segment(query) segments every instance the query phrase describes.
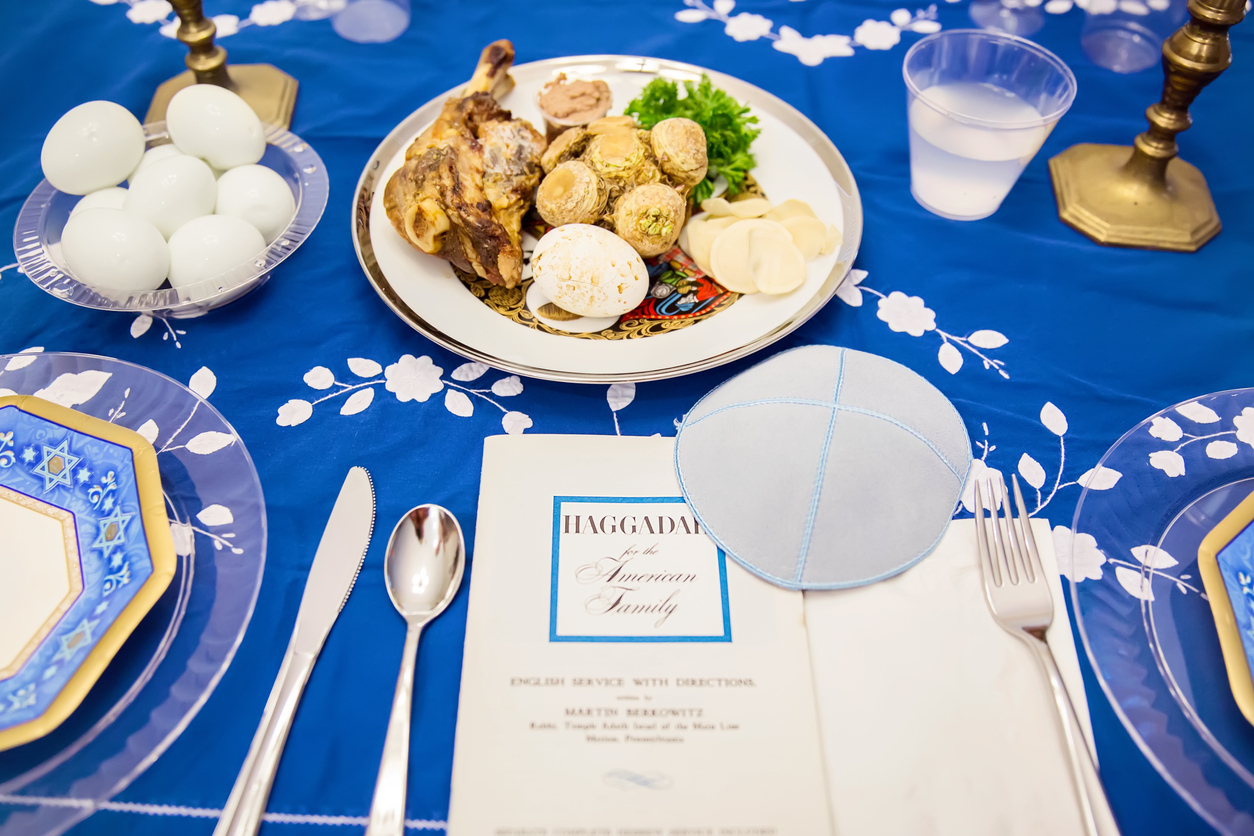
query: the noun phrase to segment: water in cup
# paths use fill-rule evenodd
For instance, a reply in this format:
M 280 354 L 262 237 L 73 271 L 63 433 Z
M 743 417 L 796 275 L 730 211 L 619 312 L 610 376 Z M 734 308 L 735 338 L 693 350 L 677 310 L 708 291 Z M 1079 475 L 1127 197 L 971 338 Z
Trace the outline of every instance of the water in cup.
M 976 220 L 994 213 L 1072 102 L 1076 91 L 1075 77 L 1061 60 L 1035 43 L 1010 34 L 976 30 L 948 30 L 919 39 L 906 53 L 902 71 L 906 83 L 912 195 L 923 207 L 940 216 L 957 220 Z
M 1012 92 L 987 83 L 957 82 L 933 85 L 911 100 L 908 114 L 913 196 L 934 213 L 957 219 L 976 219 L 988 216 L 996 210 L 1049 133 L 1052 125 L 1040 126 L 1041 115 L 1037 109 Z M 945 113 L 958 113 L 980 122 L 1005 124 L 1036 123 L 1029 127 L 1010 129 L 957 121 Z

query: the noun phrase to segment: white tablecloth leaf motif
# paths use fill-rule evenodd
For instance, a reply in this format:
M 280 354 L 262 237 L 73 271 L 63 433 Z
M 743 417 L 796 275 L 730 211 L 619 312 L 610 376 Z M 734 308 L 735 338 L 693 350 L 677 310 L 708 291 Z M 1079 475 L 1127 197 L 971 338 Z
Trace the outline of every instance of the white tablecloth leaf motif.
M 365 411 L 375 401 L 375 386 L 381 384 L 403 404 L 413 401 L 424 403 L 437 393 L 448 389 L 443 402 L 449 413 L 469 419 L 474 413 L 473 397 L 489 403 L 503 413 L 503 428 L 508 432 L 521 432 L 532 425 L 531 418 L 524 413 L 507 409 L 496 398 L 515 397 L 524 391 L 524 384 L 518 376 L 510 375 L 492 382 L 489 388 L 472 388 L 461 385 L 482 378 L 490 368 L 480 363 L 467 363 L 457 366 L 445 380 L 444 369 L 427 356 L 416 357 L 406 354 L 385 368 L 377 361 L 360 356 L 346 359 L 348 370 L 363 381 L 355 383 L 340 382 L 330 368 L 320 365 L 312 368 L 301 377 L 306 386 L 318 391 L 335 390 L 313 401 L 297 398 L 290 399 L 277 409 L 276 424 L 287 427 L 299 425 L 310 419 L 316 405 L 348 394 L 339 411 L 341 416 L 352 416 Z
M 831 34 L 804 36 L 796 29 L 782 24 L 776 32 L 774 22 L 761 14 L 743 11 L 733 14 L 736 4 L 733 0 L 716 0 L 711 6 L 700 0 L 684 0 L 686 8 L 675 13 L 674 18 L 681 23 L 700 24 L 709 21 L 722 23 L 725 34 L 736 41 L 745 42 L 765 39 L 773 41 L 773 49 L 796 56 L 805 66 L 819 66 L 826 58 L 854 56 L 857 47 L 873 50 L 888 50 L 899 44 L 903 30 L 928 35 L 941 30 L 935 3 L 913 13 L 904 8 L 893 10 L 888 21 L 866 19 L 855 29 L 853 35 Z
M 983 352 L 1004 347 L 1010 340 L 1001 332 L 988 329 L 978 329 L 964 338 L 937 328 L 935 311 L 927 306 L 922 298 L 894 290 L 886 294 L 862 283 L 868 275 L 866 271 L 854 269 L 837 290 L 838 299 L 852 307 L 862 307 L 864 291 L 879 298 L 876 314 L 892 331 L 918 337 L 930 332 L 935 334 L 942 340 L 937 359 L 941 366 L 951 374 L 956 374 L 963 367 L 963 359 L 959 347 L 978 357 L 985 369 L 995 371 L 1004 379 L 1009 379 L 1009 375 L 1004 369 L 1005 361 L 991 357 Z

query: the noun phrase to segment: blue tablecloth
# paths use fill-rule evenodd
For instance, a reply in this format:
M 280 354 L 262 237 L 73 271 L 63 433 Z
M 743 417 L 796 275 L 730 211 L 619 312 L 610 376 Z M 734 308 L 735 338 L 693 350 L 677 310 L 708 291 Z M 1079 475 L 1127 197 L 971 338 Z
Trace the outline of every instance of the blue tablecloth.
M 922 373 L 955 401 L 985 466 L 1014 473 L 1026 454 L 1046 473 L 1043 515 L 1068 526 L 1080 488 L 1074 483 L 1121 433 L 1156 410 L 1198 394 L 1254 384 L 1254 162 L 1248 152 L 1249 90 L 1254 81 L 1254 30 L 1234 29 L 1235 64 L 1192 108 L 1196 127 L 1182 136 L 1183 156 L 1206 172 L 1226 229 L 1197 255 L 1102 249 L 1058 221 L 1045 161 L 1074 142 L 1130 143 L 1162 84 L 1158 69 L 1125 77 L 1094 67 L 1078 48 L 1083 12 L 1057 0 L 1035 39 L 1068 61 L 1080 81 L 1075 103 L 994 217 L 975 223 L 949 222 L 922 210 L 910 196 L 901 56 L 919 34 L 892 26 L 895 4 L 876 0 L 718 0 L 703 17 L 678 0 L 642 2 L 438 3 L 413 0 L 413 25 L 393 43 L 360 46 L 337 37 L 328 21 L 296 19 L 289 1 L 205 0 L 222 29 L 232 62 L 273 62 L 300 80 L 293 130 L 316 147 L 331 171 L 331 201 L 316 233 L 259 292 L 202 319 L 137 326 L 134 318 L 59 303 L 9 267 L 0 272 L 0 354 L 35 346 L 108 355 L 148 366 L 185 382 L 204 366 L 218 377 L 212 402 L 242 434 L 260 470 L 270 519 L 268 564 L 253 620 L 232 667 L 180 739 L 108 809 L 76 826 L 74 833 L 209 833 L 214 820 L 189 814 L 222 807 L 242 760 L 284 650 L 327 506 L 349 465 L 366 465 L 376 477 L 381 531 L 413 504 L 434 500 L 454 510 L 473 539 L 483 437 L 500 432 L 506 409 L 530 417 L 528 432 L 668 434 L 699 396 L 762 356 L 691 377 L 637 386 L 632 403 L 612 412 L 605 388 L 523 380 L 520 393 L 474 400 L 474 415 L 461 418 L 436 398 L 403 402 L 381 385 L 367 409 L 342 416 L 343 397 L 317 404 L 306 421 L 287 402 L 322 397 L 302 379 L 319 366 L 342 382 L 357 382 L 350 357 L 393 367 L 403 355 L 430 358 L 447 376 L 464 361 L 417 335 L 390 313 L 363 278 L 349 238 L 350 193 L 379 139 L 415 107 L 465 78 L 484 44 L 502 36 L 514 40 L 520 62 L 578 53 L 631 53 L 685 60 L 739 76 L 791 102 L 831 136 L 857 175 L 865 210 L 860 307 L 849 291 L 770 352 L 812 342 L 842 345 L 891 357 Z M 40 179 L 38 156 L 44 134 L 61 113 L 86 99 L 112 99 L 142 116 L 157 84 L 181 69 L 185 48 L 159 31 L 170 18 L 165 0 L 8 0 L 0 8 L 5 129 L 0 144 L 0 229 L 11 229 L 22 202 Z M 363 816 L 368 812 L 404 631 L 382 588 L 383 537 L 376 536 L 361 577 L 309 683 L 270 801 L 270 810 L 300 816 Z M 449 612 L 427 630 L 419 659 L 408 816 L 442 825 L 446 816 L 466 598 L 465 587 Z M 1085 668 L 1104 778 L 1125 835 L 1210 832 L 1144 760 Z M 941 3 L 935 14 L 946 29 L 969 26 L 965 3 Z M 268 834 L 325 833 L 328 818 L 313 824 L 269 823 Z M 797 39 L 822 34 L 853 36 L 854 41 Z

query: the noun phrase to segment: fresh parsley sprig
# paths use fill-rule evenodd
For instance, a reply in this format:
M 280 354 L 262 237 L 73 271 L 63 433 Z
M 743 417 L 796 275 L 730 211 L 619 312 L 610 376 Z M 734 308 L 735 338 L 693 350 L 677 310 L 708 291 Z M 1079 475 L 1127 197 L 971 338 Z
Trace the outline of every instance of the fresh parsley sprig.
M 683 117 L 693 120 L 701 126 L 706 136 L 709 165 L 706 178 L 693 188 L 692 199 L 698 203 L 714 193 L 714 180 L 721 175 L 727 182 L 729 196 L 743 191 L 745 176 L 757 164 L 749 148 L 760 133 L 756 117 L 749 115 L 749 107 L 713 85 L 708 76 L 704 75 L 699 83 L 684 81 L 685 96 L 680 98 L 678 82 L 655 77 L 625 109 L 625 113 L 634 116 L 642 127 L 650 128 L 666 118 Z

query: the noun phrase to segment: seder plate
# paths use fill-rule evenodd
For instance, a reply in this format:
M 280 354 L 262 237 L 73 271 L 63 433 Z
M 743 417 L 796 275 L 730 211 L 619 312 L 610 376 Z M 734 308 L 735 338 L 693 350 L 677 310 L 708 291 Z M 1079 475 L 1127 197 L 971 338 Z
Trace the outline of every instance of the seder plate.
M 788 295 L 774 297 L 758 294 L 739 298 L 733 305 L 699 323 L 643 338 L 599 340 L 533 330 L 494 311 L 468 291 L 445 260 L 416 251 L 395 232 L 382 207 L 382 186 L 403 161 L 406 148 L 439 113 L 446 98 L 459 92 L 461 85 L 430 101 L 408 116 L 386 137 L 368 161 L 354 193 L 352 232 L 356 253 L 371 285 L 402 320 L 436 343 L 467 358 L 525 376 L 571 382 L 600 383 L 662 379 L 710 369 L 758 351 L 798 328 L 829 301 L 851 268 L 860 243 L 863 219 L 859 191 L 849 166 L 828 137 L 804 115 L 774 95 L 734 77 L 684 63 L 641 57 L 600 55 L 551 59 L 516 66 L 510 71 L 517 85 L 500 103 L 544 132 L 542 117 L 534 101 L 541 86 L 562 71 L 574 77 L 605 79 L 613 94 L 612 114 L 619 113 L 653 77 L 697 81 L 706 72 L 714 84 L 752 107 L 762 132 L 753 146 L 758 165 L 751 173 L 773 202 L 794 198 L 807 201 L 825 221 L 837 224 L 844 236 L 840 251 L 811 261 L 804 285 Z

